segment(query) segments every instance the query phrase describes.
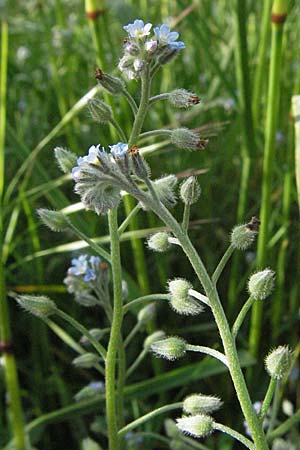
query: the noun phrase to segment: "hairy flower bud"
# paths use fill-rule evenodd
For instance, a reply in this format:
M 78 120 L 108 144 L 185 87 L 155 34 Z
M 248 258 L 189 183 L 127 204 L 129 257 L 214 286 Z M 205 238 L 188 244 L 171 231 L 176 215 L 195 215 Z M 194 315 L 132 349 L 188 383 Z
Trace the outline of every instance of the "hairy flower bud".
M 218 397 L 202 395 L 203 394 L 194 394 L 189 396 L 184 400 L 183 405 L 183 409 L 185 413 L 193 415 L 202 414 L 208 414 L 213 412 L 217 410 L 221 407 L 223 403 Z
M 93 353 L 85 353 L 73 359 L 72 363 L 75 367 L 84 368 L 91 368 L 95 366 L 95 364 L 99 363 L 100 359 L 101 358 L 97 355 Z
M 138 147 L 135 144 L 134 146 L 130 148 L 128 153 L 131 157 L 132 165 L 133 170 L 136 176 L 142 180 L 148 180 L 151 174 L 151 171 L 149 166 L 142 156 L 140 155 Z
M 167 359 L 172 361 L 181 357 L 185 355 L 187 343 L 180 337 L 175 336 L 173 337 L 169 337 L 165 339 L 156 342 L 152 344 L 151 349 L 156 355 Z
M 181 149 L 194 150 L 201 150 L 205 148 L 209 140 L 201 139 L 198 134 L 186 128 L 179 128 L 171 131 L 171 142 L 177 147 Z
M 41 318 L 45 318 L 51 315 L 56 313 L 57 309 L 55 304 L 52 300 L 45 296 L 22 295 L 16 297 L 16 300 L 21 307 L 28 312 L 36 316 Z
M 158 330 L 149 335 L 145 340 L 143 345 L 145 350 L 149 350 L 154 343 L 158 341 L 160 341 L 166 337 L 166 335 L 164 331 Z
M 123 81 L 119 78 L 115 77 L 103 72 L 100 68 L 97 68 L 95 73 L 95 77 L 98 82 L 102 85 L 105 90 L 112 94 L 118 95 L 122 93 L 124 91 L 125 85 Z
M 40 209 L 36 210 L 39 216 L 43 223 L 53 231 L 60 232 L 66 230 L 69 226 L 69 220 L 62 212 L 58 211 L 54 211 L 46 209 Z
M 270 295 L 274 287 L 274 283 L 275 273 L 269 269 L 265 269 L 265 270 L 255 273 L 250 277 L 248 284 L 248 289 L 251 296 L 258 300 L 263 300 Z
M 178 429 L 184 433 L 190 435 L 194 437 L 205 437 L 212 433 L 214 428 L 214 422 L 213 418 L 207 415 L 203 414 L 198 414 L 198 415 L 187 417 L 185 416 L 181 418 L 176 419 Z
M 200 103 L 200 99 L 197 95 L 190 92 L 184 89 L 176 89 L 172 91 L 169 94 L 168 100 L 171 105 L 177 108 L 187 108 L 193 105 L 199 104 Z
M 184 279 L 180 278 L 169 281 L 168 285 L 168 289 L 171 297 L 170 304 L 174 311 L 180 314 L 185 315 L 196 315 L 202 312 L 203 308 L 201 304 L 194 298 L 189 295 L 189 290 L 192 289 L 192 285 Z
M 63 172 L 69 174 L 74 166 L 76 165 L 77 157 L 74 153 L 60 147 L 56 147 L 54 150 L 55 157 L 60 168 Z
M 94 328 L 89 330 L 89 334 L 95 339 L 98 341 L 100 341 L 105 334 L 105 330 L 104 332 L 103 330 L 98 328 Z M 91 345 L 89 339 L 87 339 L 87 337 L 83 335 L 80 339 L 80 344 L 88 346 Z
M 124 43 L 124 51 L 130 55 L 132 56 L 136 56 L 138 55 L 140 51 L 139 47 L 132 42 L 128 41 Z
M 91 116 L 95 122 L 100 123 L 107 123 L 111 121 L 113 116 L 111 107 L 106 103 L 98 99 L 92 99 L 88 101 L 88 108 Z
M 186 204 L 190 205 L 196 203 L 201 193 L 201 189 L 196 178 L 197 177 L 192 176 L 190 177 L 189 177 L 181 184 L 180 189 L 180 194 L 182 201 Z
M 154 181 L 156 192 L 161 202 L 167 207 L 171 207 L 175 206 L 176 202 L 176 195 L 174 191 L 178 180 L 177 180 L 176 176 L 171 174 L 171 175 L 166 176 Z
M 155 311 L 156 307 L 155 308 L 155 303 L 150 303 L 152 304 L 147 305 L 140 310 L 138 314 L 137 319 L 140 324 L 145 324 L 152 320 L 153 319 L 155 315 Z
M 169 234 L 166 232 L 158 232 L 153 235 L 149 238 L 147 243 L 149 248 L 152 250 L 159 252 L 163 252 L 167 251 L 170 247 L 171 245 L 169 241 Z
M 290 369 L 292 360 L 292 354 L 288 346 L 280 346 L 275 349 L 269 353 L 265 360 L 265 367 L 271 378 L 280 379 L 287 375 Z
M 231 235 L 231 243 L 235 249 L 241 250 L 245 250 L 249 248 L 255 239 L 258 233 L 259 229 L 260 221 L 254 216 L 248 224 L 238 225 L 233 228 Z

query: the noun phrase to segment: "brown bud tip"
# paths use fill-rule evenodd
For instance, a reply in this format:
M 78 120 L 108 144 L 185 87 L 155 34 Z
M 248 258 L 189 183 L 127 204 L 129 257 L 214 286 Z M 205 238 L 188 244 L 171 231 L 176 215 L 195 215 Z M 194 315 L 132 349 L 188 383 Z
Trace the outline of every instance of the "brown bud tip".
M 106 271 L 108 268 L 108 264 L 107 264 L 103 262 L 99 264 L 100 269 L 104 271 Z
M 128 151 L 128 154 L 132 156 L 133 155 L 138 155 L 139 153 L 139 149 L 137 145 L 133 145 Z
M 197 144 L 197 148 L 201 149 L 199 150 L 205 149 L 207 144 L 208 144 L 208 140 L 206 139 L 199 139 L 198 143 Z
M 1 341 L 0 342 L 0 353 L 12 354 L 13 352 L 13 346 L 11 342 Z
M 95 78 L 98 80 L 102 80 L 103 78 L 104 73 L 100 68 L 96 68 L 95 71 Z
M 248 230 L 257 232 L 259 231 L 259 227 L 261 223 L 259 219 L 255 216 L 253 216 L 250 221 L 246 226 L 246 227 Z
M 96 20 L 99 16 L 103 15 L 105 11 L 103 10 L 105 9 L 98 9 L 100 10 L 88 11 L 87 10 L 86 15 L 89 20 Z
M 196 95 L 191 95 L 189 99 L 189 103 L 192 104 L 194 104 L 195 105 L 200 103 L 200 98 Z
M 285 22 L 287 15 L 288 14 L 278 14 L 272 13 L 271 18 L 271 22 L 277 24 L 283 24 Z

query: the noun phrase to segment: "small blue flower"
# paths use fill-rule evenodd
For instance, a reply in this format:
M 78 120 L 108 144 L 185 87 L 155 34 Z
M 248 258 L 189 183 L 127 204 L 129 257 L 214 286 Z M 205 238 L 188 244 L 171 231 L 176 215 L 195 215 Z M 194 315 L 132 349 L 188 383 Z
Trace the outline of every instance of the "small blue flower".
M 89 149 L 88 151 L 88 155 L 86 155 L 77 159 L 77 166 L 74 167 L 71 172 L 72 176 L 75 181 L 79 181 L 78 180 L 80 176 L 80 169 L 84 166 L 89 163 L 94 164 L 98 164 L 99 162 L 97 156 L 99 152 L 99 146 L 101 145 L 94 146 L 96 145 L 92 145 Z
M 84 280 L 85 281 L 87 282 L 92 281 L 96 279 L 96 274 L 94 270 L 89 268 L 88 267 L 85 273 Z
M 165 45 L 169 45 L 170 50 L 179 50 L 185 48 L 185 44 L 181 41 L 177 41 L 178 37 L 179 37 L 179 33 L 175 31 L 170 32 L 170 28 L 167 24 L 163 24 L 159 27 L 154 27 L 154 32 L 160 44 Z
M 98 382 L 93 381 L 95 382 L 91 382 L 88 384 L 88 388 L 89 386 L 93 391 L 98 392 L 103 391 L 104 387 L 104 383 L 100 381 Z
M 123 27 L 124 30 L 128 32 L 128 33 L 131 37 L 139 39 L 150 34 L 150 31 L 152 27 L 151 23 L 144 24 L 144 20 L 136 19 L 134 22 Z
M 85 274 L 88 268 L 88 266 L 87 255 L 85 254 L 71 260 L 72 267 L 70 267 L 68 272 L 73 275 L 78 276 Z
M 101 258 L 92 255 L 89 260 L 90 263 L 93 269 L 97 268 L 99 265 L 101 261 Z
M 110 148 L 111 154 L 116 158 L 123 158 L 126 156 L 128 148 L 128 144 L 127 144 L 120 142 L 119 143 L 109 146 Z

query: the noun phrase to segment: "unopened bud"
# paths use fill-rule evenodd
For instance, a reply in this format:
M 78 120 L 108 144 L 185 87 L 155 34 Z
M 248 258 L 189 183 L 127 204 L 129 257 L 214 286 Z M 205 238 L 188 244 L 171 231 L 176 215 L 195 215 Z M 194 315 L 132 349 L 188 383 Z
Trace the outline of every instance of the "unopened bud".
M 175 189 L 177 182 L 178 181 L 176 176 L 171 174 L 171 175 L 166 176 L 154 181 L 156 192 L 161 202 L 167 207 L 173 207 L 176 203 L 176 196 Z
M 45 296 L 22 295 L 16 297 L 16 300 L 21 307 L 26 311 L 36 316 L 41 318 L 45 318 L 55 313 L 56 313 L 57 309 L 55 304 L 52 300 Z
M 150 53 L 154 53 L 156 50 L 158 46 L 158 44 L 156 40 L 150 40 L 145 42 L 145 47 L 146 51 Z
M 280 379 L 287 375 L 291 367 L 292 358 L 292 354 L 288 346 L 280 346 L 275 349 L 269 353 L 265 360 L 265 367 L 271 378 Z
M 69 226 L 69 221 L 68 219 L 62 212 L 49 210 L 47 209 L 38 209 L 37 212 L 39 216 L 43 223 L 53 231 L 60 232 L 66 230 Z
M 150 168 L 146 161 L 140 155 L 138 147 L 135 144 L 134 146 L 130 148 L 128 153 L 131 157 L 132 165 L 134 172 L 139 179 L 144 180 L 149 179 L 151 172 Z
M 104 102 L 98 99 L 92 99 L 88 101 L 88 106 L 90 114 L 94 121 L 98 123 L 107 123 L 111 121 L 112 119 L 112 110 L 110 106 Z
M 201 189 L 197 180 L 196 177 L 192 176 L 188 178 L 181 184 L 180 189 L 180 194 L 182 201 L 186 204 L 190 205 L 196 203 L 201 193 Z
M 95 77 L 98 82 L 102 85 L 105 90 L 112 94 L 118 95 L 121 94 L 124 90 L 125 86 L 124 82 L 120 79 L 103 72 L 102 70 L 98 68 L 95 73 Z
M 185 413 L 193 415 L 202 414 L 208 414 L 213 412 L 217 410 L 222 406 L 223 402 L 217 397 L 211 396 L 207 396 L 200 394 L 194 394 L 189 396 L 184 400 L 183 405 L 183 409 Z
M 155 314 L 155 303 L 150 303 L 152 304 L 147 305 L 139 311 L 137 318 L 139 323 L 141 324 L 145 324 L 152 320 L 154 318 Z
M 82 442 L 82 450 L 102 450 L 102 447 L 96 442 L 90 438 L 85 438 Z
M 187 108 L 193 105 L 199 104 L 200 103 L 200 99 L 197 95 L 190 92 L 184 89 L 176 89 L 172 91 L 169 94 L 168 100 L 171 105 L 177 108 Z
M 147 337 L 144 342 L 144 346 L 143 344 L 145 350 L 149 350 L 151 347 L 155 342 L 160 341 L 166 337 L 166 335 L 164 331 L 159 330 L 155 332 L 154 332 Z
M 75 367 L 82 368 L 91 368 L 95 366 L 100 360 L 99 356 L 93 353 L 85 353 L 73 359 L 72 363 Z
M 92 382 L 88 385 L 83 388 L 78 392 L 74 395 L 75 401 L 80 401 L 95 397 L 95 394 L 102 392 L 103 392 L 104 388 L 104 383 L 100 381 L 101 382 Z
M 134 61 L 133 57 L 129 55 L 126 55 L 122 57 L 119 62 L 118 67 L 120 71 L 123 71 L 132 67 L 133 65 L 133 61 Z
M 76 166 L 77 159 L 77 155 L 67 150 L 60 147 L 56 147 L 54 150 L 55 157 L 60 168 L 63 172 L 69 174 L 74 166 Z
M 185 416 L 176 420 L 178 429 L 184 433 L 190 435 L 194 437 L 205 437 L 212 433 L 214 429 L 214 422 L 213 418 L 207 415 L 203 414 L 198 414 L 198 415 L 187 417 Z
M 174 50 L 171 50 L 167 48 L 165 48 L 165 49 L 159 57 L 158 59 L 158 63 L 161 65 L 164 65 L 170 62 L 174 59 L 175 59 L 178 54 L 178 51 Z
M 201 304 L 194 298 L 189 295 L 189 290 L 192 289 L 192 286 L 187 280 L 180 278 L 169 281 L 168 288 L 171 297 L 170 304 L 176 313 L 184 315 L 196 315 L 202 312 L 203 308 Z
M 134 66 L 135 71 L 139 72 L 142 71 L 145 66 L 145 61 L 139 58 L 136 58 L 133 63 L 133 68 Z
M 265 269 L 265 270 L 255 273 L 250 277 L 248 284 L 248 289 L 251 296 L 258 300 L 263 300 L 270 295 L 274 287 L 274 283 L 275 273 L 269 269 Z
M 151 349 L 156 355 L 167 359 L 172 361 L 184 356 L 186 351 L 187 343 L 181 338 L 175 336 L 173 337 L 169 337 L 165 339 L 156 342 L 152 344 Z
M 139 54 L 140 50 L 138 46 L 131 42 L 126 42 L 124 46 L 124 51 L 130 55 L 133 56 L 135 56 Z
M 179 128 L 171 131 L 171 142 L 177 147 L 181 149 L 194 150 L 201 150 L 205 148 L 209 140 L 201 139 L 197 134 L 190 130 L 186 128 Z
M 166 419 L 164 423 L 164 425 L 166 433 L 167 436 L 174 439 L 181 435 L 178 429 L 174 420 L 170 419 Z
M 170 247 L 171 245 L 169 242 L 169 234 L 166 232 L 158 232 L 151 236 L 148 240 L 148 247 L 152 250 L 159 252 L 163 252 L 167 251 Z
M 231 243 L 235 249 L 241 250 L 245 250 L 249 248 L 255 239 L 258 233 L 259 229 L 260 221 L 256 217 L 252 217 L 251 221 L 247 224 L 239 225 L 234 227 L 231 234 Z
M 100 341 L 105 334 L 105 330 L 104 332 L 103 330 L 98 328 L 94 328 L 89 330 L 89 334 L 95 339 L 98 341 Z M 90 345 L 90 341 L 88 340 L 86 336 L 83 335 L 80 339 L 80 344 L 83 345 Z

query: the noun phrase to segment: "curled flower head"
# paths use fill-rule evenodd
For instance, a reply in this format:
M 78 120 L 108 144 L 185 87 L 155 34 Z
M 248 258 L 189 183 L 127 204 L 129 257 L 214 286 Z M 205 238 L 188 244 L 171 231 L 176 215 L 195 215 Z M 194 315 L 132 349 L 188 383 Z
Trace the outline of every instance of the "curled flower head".
M 109 146 L 110 148 L 111 154 L 116 158 L 123 158 L 126 156 L 128 148 L 128 144 L 122 143 L 123 142 L 118 142 L 117 144 Z
M 134 22 L 127 25 L 122 28 L 128 33 L 130 37 L 140 39 L 150 34 L 150 31 L 152 27 L 152 23 L 148 23 L 144 24 L 144 20 L 136 19 Z
M 185 48 L 185 44 L 181 41 L 177 41 L 178 37 L 179 37 L 179 33 L 175 31 L 170 31 L 170 27 L 166 24 L 162 24 L 160 27 L 156 27 L 154 28 L 154 32 L 160 44 L 164 46 L 168 45 L 171 50 L 178 50 L 183 49 Z

